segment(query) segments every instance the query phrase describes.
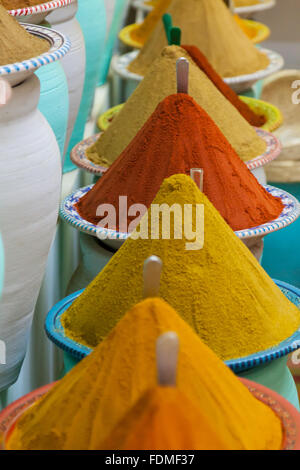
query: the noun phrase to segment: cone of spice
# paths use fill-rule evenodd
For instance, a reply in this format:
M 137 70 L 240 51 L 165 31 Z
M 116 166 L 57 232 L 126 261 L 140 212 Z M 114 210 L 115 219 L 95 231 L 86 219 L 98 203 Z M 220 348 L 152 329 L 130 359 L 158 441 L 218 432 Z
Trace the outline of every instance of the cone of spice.
M 195 100 L 211 117 L 243 161 L 248 161 L 264 153 L 266 149 L 266 144 L 256 133 L 252 126 L 242 117 L 240 113 L 222 94 L 214 85 L 204 72 L 199 68 L 185 49 L 177 46 L 167 46 L 150 68 L 148 73 L 110 125 L 106 132 L 102 134 L 96 143 L 87 150 L 87 157 L 95 163 L 108 168 L 129 144 L 154 111 L 157 105 L 166 97 L 177 92 L 176 75 L 176 63 L 179 58 L 183 57 L 190 61 L 189 72 L 189 93 Z
M 204 341 L 221 359 L 231 359 L 246 356 L 276 345 L 293 334 L 300 325 L 300 311 L 283 294 L 262 268 L 251 253 L 238 238 L 204 194 L 198 188 L 191 178 L 185 175 L 174 175 L 164 181 L 152 205 L 131 237 L 127 240 L 101 272 L 83 293 L 62 316 L 62 321 L 66 335 L 83 344 L 94 347 L 105 338 L 123 315 L 130 307 L 141 300 L 143 291 L 142 268 L 145 259 L 154 254 L 162 260 L 164 266 L 161 278 L 159 295 L 171 305 L 190 325 Z M 184 213 L 184 205 L 191 205 L 195 212 L 197 205 L 203 206 L 204 215 L 198 212 L 196 217 L 187 214 L 187 218 L 174 215 L 175 223 L 172 222 L 169 239 L 163 238 L 161 213 L 157 215 L 151 211 L 162 204 L 172 208 L 174 203 Z M 192 227 L 193 234 L 186 234 L 185 226 Z M 204 246 L 202 236 L 204 232 Z
M 173 21 L 182 31 L 182 43 L 195 45 L 202 51 L 218 74 L 223 77 L 234 77 L 242 75 L 251 74 L 264 69 L 270 64 L 267 55 L 258 50 L 237 24 L 233 16 L 222 0 L 173 0 L 167 11 L 172 15 Z M 137 57 L 128 67 L 129 71 L 144 76 L 152 62 L 157 58 L 161 51 L 167 44 L 163 24 L 159 22 L 145 45 Z
M 116 226 L 110 228 L 118 231 L 123 230 L 120 226 L 119 196 L 127 196 L 128 208 L 134 204 L 143 204 L 149 208 L 165 178 L 180 173 L 190 175 L 190 168 L 203 168 L 205 176 L 204 183 L 204 192 L 234 231 L 248 229 L 274 220 L 281 214 L 284 207 L 280 199 L 274 197 L 265 190 L 241 160 L 214 122 L 202 108 L 188 94 L 178 93 L 165 98 L 159 105 L 130 144 L 104 175 L 87 194 L 80 199 L 76 206 L 82 218 L 97 225 L 101 221 L 101 217 L 96 215 L 98 206 L 102 204 L 110 204 L 117 210 Z M 126 228 L 132 221 L 134 217 L 128 217 Z
M 254 398 L 250 392 L 200 339 L 169 305 L 157 298 L 151 298 L 140 303 L 128 311 L 110 334 L 94 351 L 67 374 L 52 390 L 33 406 L 29 408 L 17 422 L 8 442 L 8 450 L 92 450 L 122 448 L 136 448 L 151 442 L 151 449 L 169 448 L 198 449 L 208 448 L 233 449 L 280 449 L 283 439 L 280 421 L 268 407 Z M 155 346 L 158 337 L 170 331 L 175 332 L 180 340 L 177 374 L 177 390 L 157 389 L 157 372 Z M 196 424 L 192 417 L 192 412 L 196 407 L 199 418 L 197 436 L 203 435 L 202 445 L 188 425 Z M 181 397 L 188 407 L 183 410 L 180 406 L 170 418 L 175 405 Z M 162 442 L 162 433 L 167 430 L 168 434 Z M 152 423 L 151 428 L 142 424 Z M 183 425 L 184 429 L 178 429 L 178 424 Z M 182 414 L 185 409 L 188 416 Z
M 10 16 L 6 9 L 0 5 L 0 35 L 1 39 L 0 44 L 0 66 L 3 65 L 12 64 L 16 62 L 21 62 L 24 60 L 36 57 L 50 49 L 49 43 L 45 40 L 37 37 L 27 32 L 17 21 L 17 20 Z

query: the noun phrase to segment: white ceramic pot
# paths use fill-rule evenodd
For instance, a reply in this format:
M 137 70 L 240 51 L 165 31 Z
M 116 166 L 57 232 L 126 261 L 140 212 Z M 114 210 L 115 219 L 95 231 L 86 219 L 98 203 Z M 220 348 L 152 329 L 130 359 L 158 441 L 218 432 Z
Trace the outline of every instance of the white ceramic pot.
M 0 179 L 0 215 L 2 236 L 5 249 L 5 275 L 4 286 L 0 303 L 0 339 L 6 343 L 6 364 L 0 364 L 0 391 L 7 388 L 16 381 L 24 358 L 34 309 L 43 277 L 48 254 L 56 227 L 60 195 L 61 173 L 61 164 L 59 148 L 52 129 L 41 113 L 37 110 L 40 94 L 40 84 L 37 76 L 33 75 L 21 84 L 13 88 L 12 98 L 6 106 L 0 108 L 0 160 L 1 164 Z
M 74 2 L 66 6 L 53 11 L 47 18 L 47 20 L 55 30 L 59 31 L 66 35 L 71 40 L 71 51 L 62 59 L 61 63 L 64 69 L 67 78 L 69 93 L 69 116 L 65 144 L 65 151 L 67 150 L 71 136 L 78 113 L 82 95 L 85 75 L 86 60 L 84 38 L 79 24 L 75 17 L 78 7 L 78 2 L 75 0 Z

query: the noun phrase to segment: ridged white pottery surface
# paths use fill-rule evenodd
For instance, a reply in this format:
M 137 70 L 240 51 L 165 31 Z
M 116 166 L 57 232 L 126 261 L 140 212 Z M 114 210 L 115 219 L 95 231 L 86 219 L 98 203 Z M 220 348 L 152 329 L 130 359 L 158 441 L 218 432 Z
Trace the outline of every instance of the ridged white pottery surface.
M 71 49 L 61 62 L 65 72 L 68 84 L 69 94 L 69 116 L 64 150 L 67 150 L 74 126 L 78 113 L 82 95 L 84 83 L 86 62 L 84 38 L 79 24 L 75 17 L 78 7 L 78 3 L 77 1 L 67 6 L 57 9 L 48 15 L 47 19 L 53 28 L 68 36 L 71 42 Z
M 0 339 L 6 342 L 6 365 L 0 365 L 0 391 L 7 388 L 16 381 L 25 355 L 34 308 L 44 274 L 48 254 L 56 227 L 60 193 L 61 171 L 60 152 L 54 135 L 47 121 L 37 109 L 40 93 L 39 79 L 34 75 L 20 85 L 14 88 L 12 98 L 8 104 L 0 109 L 0 140 L 1 144 L 0 157 L 1 166 L 0 177 L 0 211 L 1 229 L 5 251 L 5 275 L 4 286 L 0 303 Z

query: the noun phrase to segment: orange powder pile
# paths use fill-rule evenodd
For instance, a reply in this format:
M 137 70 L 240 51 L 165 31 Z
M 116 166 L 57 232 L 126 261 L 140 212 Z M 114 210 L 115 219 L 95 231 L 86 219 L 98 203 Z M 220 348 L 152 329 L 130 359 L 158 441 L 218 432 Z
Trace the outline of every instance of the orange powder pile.
M 106 173 L 96 184 L 77 204 L 78 211 L 84 219 L 96 224 L 102 219 L 96 213 L 99 204 L 112 204 L 117 212 L 117 220 L 119 220 L 119 196 L 128 196 L 128 207 L 134 204 L 144 204 L 148 208 L 154 199 L 164 179 L 172 175 L 180 173 L 190 175 L 190 168 L 204 168 L 204 192 L 233 230 L 247 229 L 275 219 L 282 213 L 283 206 L 280 200 L 272 196 L 261 186 L 242 161 L 213 121 L 208 115 L 188 94 L 175 94 L 166 98 L 161 102 L 140 131 Z

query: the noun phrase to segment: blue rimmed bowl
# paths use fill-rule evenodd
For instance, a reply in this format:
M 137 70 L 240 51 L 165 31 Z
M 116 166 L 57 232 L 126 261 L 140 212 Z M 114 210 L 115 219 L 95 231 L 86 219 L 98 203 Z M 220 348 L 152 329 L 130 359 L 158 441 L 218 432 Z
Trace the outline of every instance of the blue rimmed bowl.
M 61 318 L 64 313 L 83 292 L 83 289 L 70 295 L 59 302 L 51 309 L 47 316 L 45 324 L 45 328 L 48 338 L 65 352 L 69 354 L 76 360 L 80 360 L 92 352 L 92 349 L 73 340 L 65 335 L 64 329 L 61 323 Z M 292 336 L 273 348 L 242 358 L 226 361 L 225 362 L 236 374 L 246 370 L 271 362 L 278 358 L 283 357 L 300 348 L 300 329 L 292 335 Z M 287 298 L 300 309 L 300 290 L 286 283 L 275 280 L 275 282 Z
M 46 52 L 38 56 L 17 63 L 0 66 L 0 78 L 3 78 L 9 82 L 13 87 L 21 83 L 40 67 L 47 65 L 63 58 L 71 48 L 71 44 L 68 38 L 59 32 L 42 26 L 27 24 L 22 24 L 23 27 L 31 34 L 48 42 L 50 47 L 48 52 Z
M 77 190 L 66 198 L 61 204 L 60 211 L 61 218 L 74 227 L 81 231 L 97 237 L 107 245 L 114 249 L 119 249 L 120 247 L 129 236 L 129 234 L 96 226 L 82 218 L 79 214 L 75 206 L 80 199 L 89 191 L 92 189 L 93 185 L 90 185 Z M 300 216 L 300 206 L 296 198 L 283 190 L 270 186 L 265 186 L 265 189 L 274 196 L 280 198 L 284 206 L 284 208 L 280 216 L 275 220 L 265 224 L 245 230 L 237 231 L 235 233 L 241 240 L 245 240 L 258 237 L 262 237 L 268 234 L 279 230 L 293 223 Z

